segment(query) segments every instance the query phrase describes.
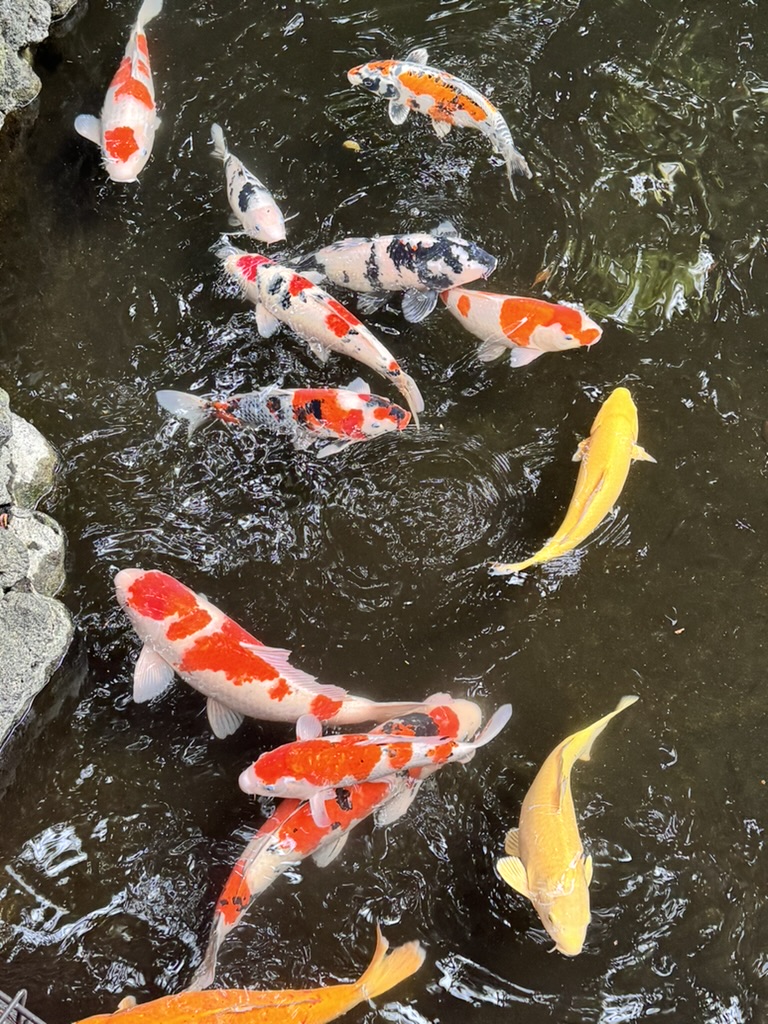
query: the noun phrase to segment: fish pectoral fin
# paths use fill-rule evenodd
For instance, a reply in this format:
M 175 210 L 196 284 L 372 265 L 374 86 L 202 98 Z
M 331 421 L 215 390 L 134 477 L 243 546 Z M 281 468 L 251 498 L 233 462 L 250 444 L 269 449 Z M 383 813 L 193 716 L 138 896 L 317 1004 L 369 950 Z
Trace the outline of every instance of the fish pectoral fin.
M 352 439 L 348 438 L 342 438 L 328 443 L 318 448 L 315 452 L 316 458 L 325 458 L 331 455 L 337 454 L 347 448 L 352 443 Z
M 405 62 L 426 65 L 428 61 L 428 49 L 421 47 L 423 48 L 416 48 L 409 52 L 404 59 Z
M 478 347 L 476 352 L 478 360 L 485 363 L 493 361 L 510 351 L 510 344 L 506 338 L 503 336 L 494 336 L 486 338 Z
M 395 822 L 407 812 L 414 800 L 421 785 L 421 780 L 415 780 L 409 782 L 390 799 L 375 811 L 375 824 L 380 827 Z
M 241 646 L 264 661 L 278 672 L 288 683 L 313 695 L 323 695 L 335 700 L 343 700 L 347 695 L 347 691 L 340 687 L 330 684 L 322 684 L 314 677 L 291 665 L 289 661 L 291 652 L 285 649 L 273 648 L 255 643 L 241 642 Z
M 318 828 L 328 828 L 331 824 L 326 805 L 326 800 L 335 797 L 335 790 L 323 790 L 312 795 L 309 801 L 311 814 L 314 822 Z
M 526 898 L 531 899 L 531 895 L 528 885 L 526 870 L 520 858 L 516 856 L 510 856 L 499 859 L 496 865 L 497 870 L 501 878 L 512 888 Z
M 434 291 L 421 291 L 414 289 L 409 289 L 404 292 L 402 300 L 402 313 L 406 320 L 412 323 L 422 322 L 434 309 L 437 303 L 438 293 Z
M 589 438 L 587 438 L 578 443 L 577 449 L 572 458 L 572 461 L 580 461 L 587 455 L 589 446 Z
M 243 715 L 213 699 L 208 697 L 207 704 L 207 714 L 210 726 L 215 736 L 220 739 L 224 739 L 235 732 L 240 726 L 244 719 Z
M 263 338 L 270 338 L 277 330 L 279 326 L 279 320 L 268 312 L 262 303 L 258 303 L 254 311 L 258 333 Z
M 649 454 L 638 444 L 634 444 L 632 449 L 631 456 L 632 460 L 639 461 L 646 461 L 656 464 L 657 460 Z
M 516 346 L 511 349 L 509 359 L 510 364 L 515 368 L 520 368 L 529 364 L 539 358 L 544 352 L 531 346 Z
M 100 119 L 92 115 L 79 115 L 74 122 L 75 131 L 83 137 L 101 147 L 101 123 Z
M 299 717 L 296 723 L 296 737 L 298 741 L 310 740 L 318 738 L 322 736 L 322 724 L 318 718 L 311 714 L 306 714 Z
M 314 860 L 318 867 L 322 868 L 328 865 L 339 856 L 347 842 L 349 836 L 349 832 L 340 832 L 332 841 L 327 844 L 322 846 L 317 852 L 312 855 Z
M 330 350 L 320 342 L 314 339 L 307 340 L 308 347 L 315 357 L 324 365 L 328 360 L 330 355 Z
M 346 387 L 347 390 L 363 395 L 370 396 L 371 392 L 370 388 L 362 378 L 356 376 Z
M 437 137 L 442 139 L 450 133 L 452 126 L 451 122 L 442 120 L 436 120 L 432 119 L 431 121 L 432 127 Z
M 133 700 L 138 703 L 149 701 L 162 694 L 172 681 L 174 674 L 174 669 L 145 642 L 137 660 L 134 671 Z
M 371 315 L 380 309 L 388 300 L 388 294 L 370 293 L 372 294 L 360 294 L 357 298 L 357 308 L 360 313 L 364 315 Z
M 389 103 L 388 108 L 389 117 L 393 124 L 400 125 L 405 122 L 409 114 L 409 108 L 394 97 Z
M 519 858 L 519 828 L 510 828 L 505 837 L 505 853 L 510 856 Z
M 591 883 L 593 875 L 593 863 L 591 855 L 587 855 L 584 861 L 584 870 L 585 880 L 588 887 Z

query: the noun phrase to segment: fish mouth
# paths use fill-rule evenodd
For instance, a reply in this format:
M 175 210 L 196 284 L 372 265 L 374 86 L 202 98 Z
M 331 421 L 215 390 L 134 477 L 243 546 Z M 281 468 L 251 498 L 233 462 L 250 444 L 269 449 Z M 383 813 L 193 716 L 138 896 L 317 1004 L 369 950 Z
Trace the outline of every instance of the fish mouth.
M 249 795 L 263 795 L 261 792 L 261 787 L 258 782 L 256 776 L 253 766 L 250 766 L 240 774 L 238 781 L 238 785 L 243 792 Z
M 130 589 L 137 580 L 144 575 L 144 570 L 136 568 L 128 568 L 119 571 L 114 578 L 114 584 L 117 598 L 121 605 L 125 606 L 127 602 L 127 594 Z

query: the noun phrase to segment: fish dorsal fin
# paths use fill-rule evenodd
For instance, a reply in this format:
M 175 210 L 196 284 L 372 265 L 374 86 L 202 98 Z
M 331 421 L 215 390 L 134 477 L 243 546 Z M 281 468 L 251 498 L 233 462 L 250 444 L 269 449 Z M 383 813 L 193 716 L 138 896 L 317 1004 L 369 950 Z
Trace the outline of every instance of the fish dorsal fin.
M 560 747 L 560 762 L 561 800 L 572 768 L 577 760 L 589 761 L 593 743 L 613 718 L 622 711 L 636 702 L 639 698 L 634 695 L 622 697 L 615 709 L 591 725 L 567 738 Z
M 591 884 L 593 873 L 593 864 L 591 855 L 587 855 L 584 861 L 584 874 L 587 887 Z
M 271 666 L 291 685 L 314 695 L 323 695 L 336 700 L 343 700 L 347 695 L 347 691 L 340 687 L 330 684 L 322 684 L 314 677 L 292 666 L 289 661 L 291 652 L 285 649 L 273 648 L 257 644 L 241 643 L 242 647 L 251 652 Z
M 428 49 L 421 47 L 423 48 L 416 48 L 409 52 L 404 59 L 405 62 L 418 64 L 422 65 L 426 65 L 428 61 Z
M 519 828 L 510 828 L 505 837 L 505 853 L 510 856 L 516 857 L 520 857 L 519 848 Z
M 529 899 L 531 898 L 528 883 L 526 869 L 519 857 L 515 856 L 510 856 L 499 859 L 496 865 L 497 870 L 501 878 L 512 888 L 523 896 Z
M 212 731 L 217 738 L 223 739 L 234 733 L 240 727 L 245 717 L 238 712 L 220 703 L 212 698 L 208 698 L 207 705 L 207 714 Z
M 657 463 L 657 460 L 646 452 L 642 447 L 637 444 L 634 444 L 632 449 L 631 456 L 632 460 L 639 461 L 647 461 L 653 463 Z
M 149 701 L 163 693 L 173 680 L 174 670 L 149 644 L 145 643 L 140 653 L 135 666 L 134 673 L 133 700 L 137 703 Z
M 311 714 L 306 714 L 299 717 L 296 723 L 296 737 L 298 741 L 302 741 L 314 739 L 322 737 L 322 724 L 318 718 Z
M 357 377 L 347 385 L 347 390 L 360 394 L 370 395 L 371 391 L 369 386 L 359 377 Z
M 313 855 L 313 859 L 318 867 L 322 868 L 328 865 L 339 856 L 347 842 L 349 835 L 349 831 L 340 831 L 331 841 L 324 845 Z
M 572 461 L 577 462 L 582 460 L 588 453 L 590 441 L 589 437 L 579 442 L 576 451 L 572 457 Z
M 408 783 L 390 799 L 374 812 L 376 825 L 380 827 L 395 822 L 407 812 L 414 800 L 421 784 L 420 779 Z

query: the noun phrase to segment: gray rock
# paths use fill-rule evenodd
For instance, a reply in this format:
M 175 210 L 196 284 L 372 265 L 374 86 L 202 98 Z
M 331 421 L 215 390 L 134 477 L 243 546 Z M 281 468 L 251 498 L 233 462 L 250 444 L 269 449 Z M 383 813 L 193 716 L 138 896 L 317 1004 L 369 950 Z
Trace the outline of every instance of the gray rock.
M 0 590 L 7 590 L 26 577 L 30 569 L 30 560 L 26 550 L 25 543 L 10 530 L 0 528 Z
M 6 445 L 0 448 L 0 506 L 12 504 L 12 496 L 9 487 L 12 474 L 11 455 L 9 447 Z
M 11 591 L 0 598 L 0 665 L 4 666 L 0 678 L 0 746 L 24 716 L 36 694 L 42 689 L 66 653 L 73 636 L 73 624 L 68 611 L 59 601 L 36 594 Z
M 9 407 L 9 395 L 0 387 L 0 448 L 10 439 L 12 431 L 11 415 Z
M 13 515 L 8 528 L 3 533 L 12 535 L 25 550 L 28 564 L 26 575 L 37 593 L 51 597 L 55 595 L 64 583 L 65 575 L 65 537 L 62 529 L 56 521 L 44 513 L 35 511 L 30 514 Z M 0 570 L 2 570 L 2 550 L 0 546 Z
M 12 469 L 10 488 L 12 501 L 22 509 L 32 509 L 40 499 L 52 489 L 58 456 L 53 448 L 37 429 L 15 414 L 11 412 L 12 434 L 6 446 L 10 454 Z

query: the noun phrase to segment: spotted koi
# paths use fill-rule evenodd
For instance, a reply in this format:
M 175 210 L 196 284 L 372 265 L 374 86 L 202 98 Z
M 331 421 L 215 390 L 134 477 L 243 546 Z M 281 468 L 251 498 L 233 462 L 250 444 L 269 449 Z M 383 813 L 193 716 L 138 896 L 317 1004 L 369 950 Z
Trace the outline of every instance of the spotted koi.
M 176 674 L 207 697 L 207 711 L 211 729 L 221 739 L 235 732 L 245 716 L 273 721 L 294 722 L 303 714 L 312 714 L 321 720 L 345 725 L 368 720 L 380 721 L 422 706 L 414 702 L 380 703 L 350 694 L 338 686 L 320 684 L 315 678 L 289 664 L 289 651 L 267 647 L 200 595 L 165 573 L 135 569 L 120 570 L 114 579 L 117 598 L 144 645 L 135 666 L 133 697 L 138 702 L 149 701 L 163 692 Z
M 128 42 L 124 56 L 107 92 L 100 118 L 89 115 L 78 115 L 74 124 L 78 133 L 101 148 L 104 167 L 111 180 L 122 182 L 135 181 L 148 160 L 152 150 L 156 130 L 160 123 L 155 107 L 154 90 L 145 31 L 145 25 L 161 12 L 163 0 L 144 0 Z
M 507 295 L 461 288 L 452 288 L 441 293 L 440 297 L 450 312 L 470 332 L 483 340 L 476 353 L 481 362 L 489 362 L 508 352 L 512 365 L 517 367 L 527 365 L 544 353 L 591 346 L 601 339 L 602 329 L 578 307 L 565 304 L 554 304 L 540 299 Z
M 389 100 L 388 110 L 391 121 L 397 125 L 403 124 L 412 110 L 430 117 L 435 134 L 444 139 L 453 126 L 477 129 L 488 138 L 494 149 L 505 161 L 511 188 L 514 193 L 513 174 L 519 174 L 531 179 L 532 173 L 525 159 L 515 147 L 509 128 L 500 111 L 476 89 L 459 79 L 427 64 L 427 49 L 415 49 L 402 60 L 373 61 L 352 69 L 347 73 L 350 83 Z
M 269 244 L 284 240 L 286 235 L 283 215 L 272 195 L 263 183 L 228 149 L 222 128 L 214 123 L 211 128 L 211 138 L 214 144 L 213 155 L 222 160 L 224 165 L 227 193 L 235 224 L 240 224 L 246 235 Z

